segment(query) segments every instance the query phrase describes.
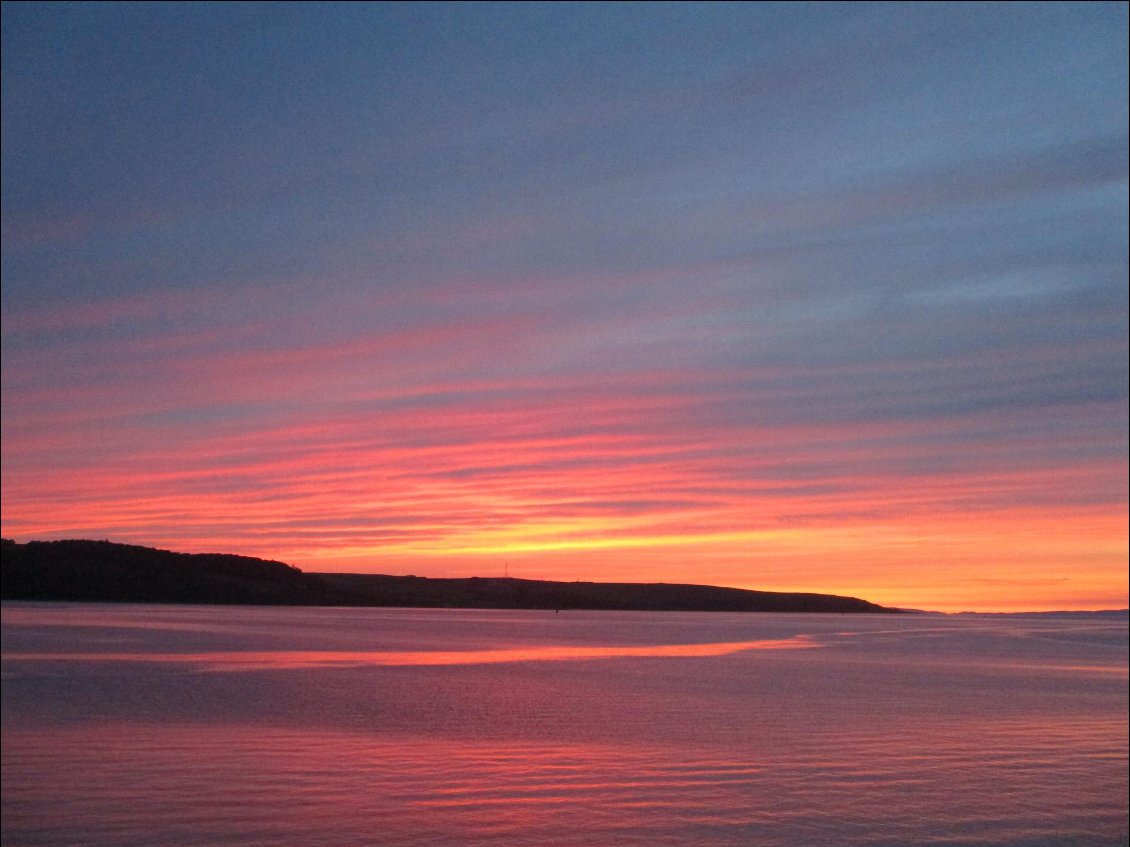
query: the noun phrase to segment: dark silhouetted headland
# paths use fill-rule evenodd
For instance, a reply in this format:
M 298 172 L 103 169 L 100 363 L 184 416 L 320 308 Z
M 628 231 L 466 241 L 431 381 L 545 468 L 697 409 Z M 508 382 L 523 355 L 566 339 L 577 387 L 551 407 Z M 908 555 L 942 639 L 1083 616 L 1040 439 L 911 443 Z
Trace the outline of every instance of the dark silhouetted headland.
M 433 578 L 360 574 L 310 574 L 281 562 L 224 554 L 187 554 L 103 541 L 70 540 L 19 544 L 4 538 L 0 563 L 3 600 L 365 606 L 581 610 L 776 612 L 897 612 L 857 598 L 823 594 L 766 592 L 700 585 L 670 584 L 561 582 L 507 578 Z
M 691 584 L 562 582 L 508 578 L 478 578 L 452 579 L 356 574 L 321 574 L 327 582 L 369 600 L 368 605 L 480 608 L 672 611 L 785 612 L 882 612 L 895 611 L 855 598 L 821 594 L 766 592 Z
M 187 554 L 104 541 L 71 540 L 18 544 L 3 538 L 0 568 L 3 599 L 161 603 L 309 605 L 338 603 L 342 598 L 339 592 L 317 578 L 284 563 L 226 554 Z

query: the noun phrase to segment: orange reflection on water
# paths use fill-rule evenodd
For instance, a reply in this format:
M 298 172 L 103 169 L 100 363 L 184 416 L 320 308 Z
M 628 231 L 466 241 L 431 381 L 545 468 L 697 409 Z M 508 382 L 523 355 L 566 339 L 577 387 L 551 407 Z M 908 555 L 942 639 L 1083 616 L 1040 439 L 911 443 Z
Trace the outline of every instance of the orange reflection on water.
M 3 655 L 4 661 L 73 661 L 171 663 L 196 665 L 199 670 L 220 671 L 295 669 L 319 667 L 410 666 L 438 666 L 641 657 L 700 657 L 719 656 L 749 650 L 774 650 L 803 649 L 821 646 L 808 636 L 800 635 L 787 639 L 681 644 L 620 646 L 554 646 L 455 651 L 269 651 L 247 652 L 157 653 L 105 652 L 80 653 L 16 653 Z
M 5 730 L 5 830 L 14 836 L 33 831 L 61 844 L 76 832 L 111 833 L 105 843 L 131 843 L 139 831 L 176 840 L 188 820 L 197 841 L 267 847 L 282 843 L 492 844 L 507 847 L 541 842 L 567 847 L 606 843 L 643 843 L 634 836 L 647 831 L 666 843 L 794 845 L 817 829 L 845 845 L 872 845 L 874 833 L 896 832 L 908 843 L 953 842 L 972 829 L 986 834 L 986 843 L 1013 843 L 1019 834 L 1052 845 L 1058 832 L 1084 833 L 1077 843 L 1121 843 L 1126 821 L 1125 724 L 1100 714 L 1068 720 L 1045 715 L 1003 720 L 978 716 L 921 722 L 921 715 L 902 714 L 880 727 L 860 712 L 848 723 L 815 724 L 784 711 L 781 722 L 758 731 L 749 723 L 724 744 L 688 744 L 686 724 L 665 722 L 646 709 L 627 714 L 653 728 L 654 738 L 633 743 L 564 741 L 556 738 L 475 739 L 345 732 L 240 724 L 192 725 L 139 722 Z

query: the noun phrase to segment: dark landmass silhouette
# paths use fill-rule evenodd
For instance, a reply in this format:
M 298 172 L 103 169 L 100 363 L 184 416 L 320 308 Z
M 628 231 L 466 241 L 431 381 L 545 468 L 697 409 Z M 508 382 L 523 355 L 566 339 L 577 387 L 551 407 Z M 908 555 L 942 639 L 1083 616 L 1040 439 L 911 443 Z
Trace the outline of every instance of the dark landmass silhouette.
M 694 584 L 561 582 L 510 578 L 434 578 L 357 574 L 320 574 L 328 583 L 369 599 L 368 605 L 519 609 L 556 609 L 667 611 L 787 612 L 896 612 L 857 598 L 821 594 L 766 592 Z
M 225 554 L 187 554 L 105 541 L 71 540 L 19 544 L 4 538 L 0 544 L 0 595 L 3 599 L 159 603 L 308 605 L 335 604 L 343 599 L 333 587 L 285 563 Z
M 435 578 L 365 574 L 309 574 L 285 563 L 227 554 L 188 554 L 104 541 L 74 540 L 19 543 L 4 538 L 0 544 L 0 598 L 7 600 L 211 604 L 232 604 L 585 610 L 870 613 L 899 611 L 856 598 L 824 594 L 767 592 L 689 584 L 560 582 L 509 578 Z

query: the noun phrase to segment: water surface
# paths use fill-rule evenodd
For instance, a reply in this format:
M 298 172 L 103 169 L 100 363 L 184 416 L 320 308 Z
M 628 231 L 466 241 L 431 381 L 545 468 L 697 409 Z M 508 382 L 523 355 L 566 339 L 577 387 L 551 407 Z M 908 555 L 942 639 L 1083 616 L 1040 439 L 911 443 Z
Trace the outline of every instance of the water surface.
M 553 612 L 10 604 L 3 607 L 3 844 L 8 845 L 546 844 L 793 845 L 1035 845 L 1127 843 L 1127 618 Z

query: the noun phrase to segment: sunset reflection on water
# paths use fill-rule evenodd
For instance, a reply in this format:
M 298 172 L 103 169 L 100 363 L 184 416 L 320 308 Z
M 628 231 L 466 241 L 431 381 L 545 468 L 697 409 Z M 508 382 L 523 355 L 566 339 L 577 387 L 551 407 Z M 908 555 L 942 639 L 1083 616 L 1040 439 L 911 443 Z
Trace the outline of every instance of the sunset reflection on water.
M 64 653 L 5 653 L 4 660 L 11 661 L 131 662 L 190 664 L 201 670 L 218 671 L 270 670 L 327 667 L 359 668 L 369 666 L 439 666 L 643 657 L 711 657 L 751 650 L 779 650 L 812 648 L 820 646 L 809 637 L 801 635 L 788 639 L 710 643 L 623 646 L 553 646 L 488 650 L 376 651 L 273 651 L 206 653 L 104 653 L 86 652 Z
M 746 738 L 728 748 L 670 743 L 606 745 L 492 741 L 256 728 L 252 725 L 180 726 L 117 724 L 67 728 L 47 738 L 15 733 L 4 765 L 32 778 L 5 784 L 5 828 L 53 832 L 58 823 L 36 818 L 36 796 L 67 797 L 62 814 L 70 831 L 96 834 L 81 843 L 167 844 L 188 837 L 196 843 L 258 845 L 287 843 L 452 844 L 733 844 L 867 843 L 879 831 L 903 844 L 946 843 L 962 832 L 979 833 L 989 843 L 1011 817 L 1036 838 L 1059 826 L 1107 826 L 1107 835 L 1084 843 L 1117 843 L 1119 788 L 1101 778 L 1115 768 L 1101 722 L 1003 722 L 986 720 L 932 724 L 880 737 L 850 731 L 834 740 L 820 731 L 808 743 L 764 744 Z M 99 778 L 92 780 L 79 763 L 97 765 Z
M 197 843 L 259 847 L 282 844 L 517 845 L 846 845 L 992 844 L 996 845 L 1125 844 L 1127 824 L 1126 619 L 1043 620 L 913 617 L 589 613 L 566 616 L 464 611 L 117 608 L 4 607 L 3 844 L 166 845 Z

